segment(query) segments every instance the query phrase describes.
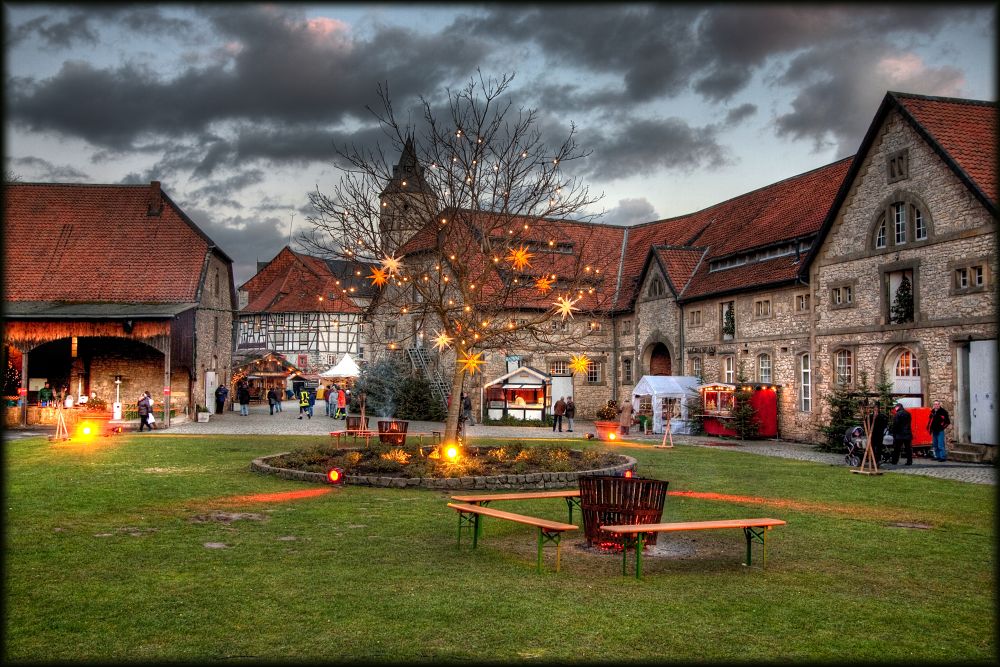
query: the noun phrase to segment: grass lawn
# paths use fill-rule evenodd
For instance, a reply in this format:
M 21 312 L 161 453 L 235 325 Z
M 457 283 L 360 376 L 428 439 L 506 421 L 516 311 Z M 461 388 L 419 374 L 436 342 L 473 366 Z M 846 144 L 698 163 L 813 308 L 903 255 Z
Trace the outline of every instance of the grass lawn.
M 644 579 L 621 576 L 621 558 L 582 550 L 582 531 L 563 540 L 562 572 L 553 572 L 554 553 L 546 550 L 546 572 L 536 574 L 534 529 L 487 518 L 479 549 L 456 548 L 457 517 L 441 491 L 318 486 L 250 473 L 250 459 L 317 441 L 313 438 L 141 435 L 102 439 L 86 445 L 35 438 L 5 442 L 5 571 L 4 658 L 8 661 L 290 660 L 426 662 L 511 661 L 996 661 L 995 488 L 909 475 L 859 476 L 842 467 L 758 456 L 726 448 L 614 446 L 639 460 L 639 474 L 669 480 L 671 489 L 745 496 L 719 500 L 670 495 L 664 508 L 664 521 L 769 516 L 789 522 L 769 533 L 766 569 L 743 567 L 744 543 L 741 531 L 705 531 L 659 537 L 678 554 L 644 558 Z M 565 503 L 546 500 L 502 505 L 506 509 L 565 521 Z M 329 493 L 290 500 L 247 496 L 329 488 Z M 579 441 L 580 449 L 604 444 Z

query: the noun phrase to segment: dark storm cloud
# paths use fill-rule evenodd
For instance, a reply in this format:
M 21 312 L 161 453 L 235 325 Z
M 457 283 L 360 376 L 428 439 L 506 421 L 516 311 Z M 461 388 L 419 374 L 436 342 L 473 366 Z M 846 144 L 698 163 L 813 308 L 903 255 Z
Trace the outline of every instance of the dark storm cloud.
M 227 59 L 198 66 L 192 65 L 169 78 L 142 64 L 128 63 L 112 68 L 99 68 L 83 62 L 66 62 L 57 74 L 47 79 L 13 78 L 8 81 L 9 119 L 37 131 L 53 131 L 81 138 L 99 146 L 126 149 L 150 134 L 179 136 L 202 131 L 213 124 L 235 121 L 305 123 L 330 126 L 352 118 L 364 117 L 366 104 L 375 104 L 375 82 L 389 80 L 396 101 L 439 89 L 457 74 L 465 75 L 487 51 L 479 39 L 449 39 L 445 50 L 441 34 L 425 35 L 399 28 L 382 28 L 368 42 L 352 38 L 343 25 L 331 20 L 307 21 L 298 11 L 278 6 L 229 6 L 203 10 L 204 17 L 216 30 Z
M 265 181 L 265 171 L 258 169 L 249 169 L 238 173 L 225 179 L 213 181 L 194 190 L 192 194 L 197 197 L 210 197 L 222 199 L 227 199 L 232 195 L 248 187 Z
M 623 226 L 652 221 L 658 219 L 658 214 L 650 202 L 644 198 L 627 198 L 619 201 L 617 206 L 606 211 L 597 221 L 602 223 Z
M 182 39 L 194 39 L 198 28 L 192 21 L 167 16 L 156 6 L 125 6 L 88 4 L 85 9 L 74 11 L 62 11 L 63 8 L 49 8 L 45 15 L 32 19 L 14 28 L 8 28 L 7 47 L 13 47 L 25 42 L 34 42 L 49 47 L 69 48 L 75 43 L 88 44 L 97 44 L 100 40 L 102 30 L 94 23 L 112 21 L 117 21 L 130 30 L 143 34 L 171 33 Z
M 736 125 L 757 113 L 758 107 L 754 104 L 746 103 L 728 111 L 725 118 L 724 124 L 728 126 Z
M 26 181 L 49 182 L 87 182 L 91 180 L 87 174 L 69 165 L 57 165 L 47 160 L 32 156 L 27 157 L 7 158 L 8 169 L 22 177 Z
M 587 166 L 592 178 L 605 181 L 637 175 L 645 175 L 662 169 L 686 172 L 705 166 L 718 167 L 732 162 L 725 150 L 716 140 L 717 129 L 713 126 L 693 127 L 677 117 L 655 120 L 641 119 L 622 124 L 613 134 L 605 135 L 598 132 L 581 132 L 581 140 L 595 151 Z
M 856 151 L 877 107 L 887 90 L 900 90 L 919 94 L 953 96 L 960 94 L 963 80 L 961 72 L 951 67 L 927 67 L 914 55 L 900 55 L 891 45 L 865 40 L 851 44 L 845 50 L 818 49 L 801 55 L 792 60 L 783 77 L 783 81 L 795 85 L 799 91 L 792 100 L 790 111 L 777 117 L 775 121 L 776 132 L 780 136 L 811 140 L 816 148 L 833 143 L 841 155 L 850 155 Z
M 181 201 L 175 199 L 184 211 L 206 235 L 234 261 L 234 271 L 237 287 L 254 275 L 257 269 L 256 261 L 269 261 L 288 243 L 288 216 L 260 215 L 221 216 L 217 213 L 187 200 Z M 168 190 L 167 195 L 175 197 Z

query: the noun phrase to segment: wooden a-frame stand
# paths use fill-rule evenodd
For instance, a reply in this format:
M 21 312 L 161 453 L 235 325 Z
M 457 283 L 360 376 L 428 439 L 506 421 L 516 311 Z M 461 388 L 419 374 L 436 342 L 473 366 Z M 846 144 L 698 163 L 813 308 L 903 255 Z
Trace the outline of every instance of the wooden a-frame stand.
M 57 416 L 56 431 L 54 435 L 49 437 L 50 440 L 60 440 L 67 441 L 70 439 L 67 426 L 66 425 L 63 406 L 60 404 L 57 408 Z
M 861 462 L 858 468 L 850 470 L 853 473 L 871 475 L 879 475 L 883 474 L 879 469 L 872 445 L 873 426 L 875 417 L 873 408 L 866 405 L 862 407 L 862 420 L 866 438 L 866 448 Z

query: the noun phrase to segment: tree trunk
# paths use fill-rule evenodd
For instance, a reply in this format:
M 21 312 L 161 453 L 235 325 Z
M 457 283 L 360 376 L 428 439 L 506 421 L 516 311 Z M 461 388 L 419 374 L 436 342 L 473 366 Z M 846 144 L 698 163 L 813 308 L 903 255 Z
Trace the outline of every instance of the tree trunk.
M 461 397 L 464 375 L 464 371 L 460 365 L 456 362 L 452 382 L 450 403 L 448 407 L 445 423 L 444 443 L 457 443 L 457 438 L 459 417 L 462 410 L 461 402 Z

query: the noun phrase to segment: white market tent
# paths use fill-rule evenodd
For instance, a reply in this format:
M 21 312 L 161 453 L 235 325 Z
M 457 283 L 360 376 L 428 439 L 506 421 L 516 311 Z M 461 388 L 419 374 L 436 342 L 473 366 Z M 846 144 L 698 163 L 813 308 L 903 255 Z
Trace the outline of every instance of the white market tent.
M 680 407 L 679 414 L 670 420 L 671 433 L 686 433 L 690 430 L 687 423 L 688 415 L 688 399 L 697 395 L 700 382 L 697 377 L 689 376 L 674 376 L 644 375 L 632 390 L 633 400 L 633 408 L 637 410 L 640 402 L 634 396 L 651 396 L 652 400 L 653 426 L 654 433 L 664 433 L 664 401 L 675 401 Z
M 350 355 L 345 353 L 341 360 L 337 364 L 326 371 L 319 374 L 319 378 L 351 378 L 358 377 L 360 373 L 359 366 L 351 359 Z

